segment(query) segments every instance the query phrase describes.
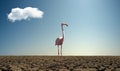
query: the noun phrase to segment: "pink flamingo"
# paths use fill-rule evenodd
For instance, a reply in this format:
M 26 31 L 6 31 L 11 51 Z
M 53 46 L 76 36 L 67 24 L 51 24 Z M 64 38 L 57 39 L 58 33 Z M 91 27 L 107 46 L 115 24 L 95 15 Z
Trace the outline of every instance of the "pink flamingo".
M 61 23 L 62 36 L 63 37 L 58 37 L 55 42 L 55 46 L 56 44 L 58 48 L 58 57 L 59 55 L 59 46 L 61 46 L 61 57 L 62 55 L 62 46 L 64 39 L 64 31 L 63 27 L 64 25 L 67 26 L 69 26 L 65 23 Z

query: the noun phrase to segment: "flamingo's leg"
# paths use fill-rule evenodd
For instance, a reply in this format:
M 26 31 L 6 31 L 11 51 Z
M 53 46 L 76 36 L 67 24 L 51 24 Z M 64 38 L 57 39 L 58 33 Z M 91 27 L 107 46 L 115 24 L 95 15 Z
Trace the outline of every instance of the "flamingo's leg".
M 62 55 L 62 44 L 61 46 L 61 57 Z
M 59 55 L 59 44 L 58 46 L 58 57 Z

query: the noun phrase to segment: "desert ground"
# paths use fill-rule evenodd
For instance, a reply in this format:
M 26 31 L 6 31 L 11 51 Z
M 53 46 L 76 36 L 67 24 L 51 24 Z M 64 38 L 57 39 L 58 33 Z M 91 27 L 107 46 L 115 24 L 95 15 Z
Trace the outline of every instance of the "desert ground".
M 60 57 L 56 56 L 0 56 L 0 71 L 120 71 L 120 56 L 64 56 Z

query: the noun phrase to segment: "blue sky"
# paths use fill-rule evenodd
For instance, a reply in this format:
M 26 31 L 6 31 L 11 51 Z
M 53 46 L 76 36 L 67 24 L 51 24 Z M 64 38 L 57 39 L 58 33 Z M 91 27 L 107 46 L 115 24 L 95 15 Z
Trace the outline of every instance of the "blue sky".
M 118 0 L 21 0 L 15 0 L 11 1 L 7 0 L 2 0 L 0 3 L 0 51 L 0 55 L 57 55 L 57 48 L 55 45 L 55 41 L 57 37 L 61 36 L 61 29 L 60 24 L 61 22 L 65 22 L 70 26 L 64 28 L 65 30 L 65 40 L 63 46 L 63 55 L 120 55 L 120 5 L 120 1 Z M 17 20 L 14 22 L 10 20 L 9 20 L 8 16 L 11 12 L 12 9 L 18 8 L 23 9 L 28 8 L 26 7 L 36 8 L 41 11 L 44 12 L 43 17 L 39 18 L 33 18 Z

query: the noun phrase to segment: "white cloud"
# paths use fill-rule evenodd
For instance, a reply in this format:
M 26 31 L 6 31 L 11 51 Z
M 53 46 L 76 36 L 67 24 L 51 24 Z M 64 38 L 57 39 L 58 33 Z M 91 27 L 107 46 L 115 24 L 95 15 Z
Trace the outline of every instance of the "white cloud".
M 21 9 L 23 8 L 13 8 L 11 11 L 8 15 L 8 19 L 13 22 L 15 22 L 17 20 L 26 20 L 32 18 L 42 18 L 44 13 L 44 12 L 38 9 L 38 8 L 27 7 L 25 8 Z

